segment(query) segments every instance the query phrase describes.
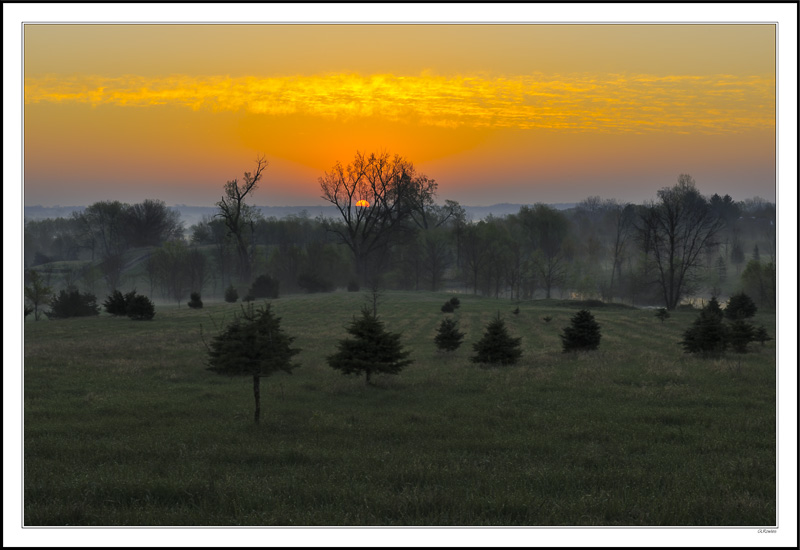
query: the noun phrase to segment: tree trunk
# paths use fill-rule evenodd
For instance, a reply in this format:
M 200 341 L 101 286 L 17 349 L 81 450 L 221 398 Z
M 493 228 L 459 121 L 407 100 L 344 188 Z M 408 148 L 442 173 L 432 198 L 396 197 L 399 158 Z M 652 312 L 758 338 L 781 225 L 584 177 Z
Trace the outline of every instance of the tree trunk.
M 255 404 L 255 408 L 254 419 L 255 423 L 259 423 L 260 417 L 260 375 L 253 375 L 253 384 Z

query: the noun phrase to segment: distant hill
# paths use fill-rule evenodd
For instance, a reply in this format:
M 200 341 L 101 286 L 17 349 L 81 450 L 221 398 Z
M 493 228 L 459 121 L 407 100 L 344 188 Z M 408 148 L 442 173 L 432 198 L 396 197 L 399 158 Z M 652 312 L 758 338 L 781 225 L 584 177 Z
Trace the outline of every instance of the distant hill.
M 273 217 L 280 219 L 290 216 L 297 216 L 306 215 L 312 219 L 318 216 L 338 218 L 338 210 L 332 206 L 262 206 L 258 207 L 266 218 Z M 517 213 L 522 205 L 514 203 L 502 203 L 489 206 L 463 206 L 470 220 L 478 221 L 490 215 L 497 217 L 501 217 Z M 69 217 L 74 212 L 83 210 L 86 206 L 60 206 L 46 207 L 38 206 L 24 206 L 24 219 L 29 220 L 36 220 L 48 218 Z M 211 217 L 217 213 L 217 208 L 210 206 L 195 206 L 180 204 L 170 207 L 179 211 L 181 215 L 181 219 L 187 228 L 201 221 L 204 216 Z M 561 210 L 573 208 L 576 203 L 556 203 L 549 206 Z

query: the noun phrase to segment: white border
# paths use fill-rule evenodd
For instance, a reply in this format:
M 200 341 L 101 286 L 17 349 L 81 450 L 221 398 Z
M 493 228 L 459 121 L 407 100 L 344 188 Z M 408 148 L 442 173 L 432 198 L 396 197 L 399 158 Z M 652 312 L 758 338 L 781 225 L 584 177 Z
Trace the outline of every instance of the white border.
M 392 546 L 716 546 L 724 547 L 797 546 L 797 421 L 797 352 L 796 343 L 797 301 L 797 126 L 797 4 L 733 3 L 691 4 L 167 4 L 28 4 L 3 4 L 4 78 L 4 250 L 12 269 L 4 269 L 4 431 L 4 488 L 3 541 L 5 546 Z M 21 22 L 242 22 L 255 23 L 412 22 L 475 23 L 498 22 L 533 23 L 722 23 L 778 23 L 779 163 L 778 171 L 779 259 L 779 401 L 780 527 L 776 534 L 760 534 L 754 529 L 543 529 L 270 529 L 21 529 L 20 443 L 21 439 L 21 333 L 19 313 L 22 287 L 20 266 L 22 217 L 21 168 Z

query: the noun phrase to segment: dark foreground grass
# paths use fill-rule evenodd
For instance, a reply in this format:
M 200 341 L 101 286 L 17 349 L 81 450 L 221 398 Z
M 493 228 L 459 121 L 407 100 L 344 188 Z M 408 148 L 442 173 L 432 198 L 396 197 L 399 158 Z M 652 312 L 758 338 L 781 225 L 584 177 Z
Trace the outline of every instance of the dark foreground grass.
M 88 525 L 228 526 L 233 525 L 328 526 L 390 525 L 531 526 L 645 525 L 650 526 L 770 526 L 776 523 L 776 370 L 774 341 L 752 347 L 752 353 L 705 360 L 683 354 L 677 341 L 696 314 L 677 311 L 662 325 L 649 310 L 594 309 L 603 337 L 596 353 L 562 354 L 558 335 L 575 311 L 552 302 L 523 303 L 517 316 L 510 302 L 464 296 L 455 315 L 466 335 L 463 347 L 451 355 L 438 353 L 433 342 L 446 294 L 386 293 L 378 310 L 388 329 L 401 332 L 416 361 L 397 376 L 376 376 L 374 388 L 365 386 L 363 378 L 344 377 L 324 363 L 364 300 L 363 294 L 338 294 L 282 297 L 272 303 L 288 333 L 297 337 L 301 367 L 292 376 L 277 374 L 262 383 L 262 423 L 253 424 L 252 382 L 244 378 L 228 378 L 206 371 L 201 326 L 206 337 L 239 306 L 209 303 L 204 310 L 160 306 L 152 323 L 107 317 L 25 323 L 24 412 L 24 523 L 29 526 Z M 470 363 L 471 347 L 498 310 L 513 336 L 522 336 L 523 358 L 517 366 L 488 368 Z M 775 335 L 774 315 L 755 319 Z

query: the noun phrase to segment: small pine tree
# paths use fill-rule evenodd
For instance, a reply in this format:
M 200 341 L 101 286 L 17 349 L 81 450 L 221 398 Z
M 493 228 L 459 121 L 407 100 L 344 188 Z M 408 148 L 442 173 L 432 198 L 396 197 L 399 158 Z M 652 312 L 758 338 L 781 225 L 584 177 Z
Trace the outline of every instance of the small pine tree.
M 54 297 L 50 305 L 51 310 L 45 314 L 50 318 L 57 319 L 73 317 L 99 315 L 100 309 L 96 304 L 96 297 L 92 294 L 88 293 L 82 294 L 76 289 L 73 288 L 69 290 L 61 290 L 58 296 Z
M 443 319 L 438 329 L 437 334 L 434 339 L 436 345 L 439 350 L 446 351 L 454 351 L 460 346 L 464 337 L 464 333 L 458 331 L 457 322 L 453 319 L 448 317 Z
M 738 353 L 747 353 L 747 345 L 755 339 L 755 327 L 743 319 L 739 318 L 731 322 L 727 333 L 728 339 L 734 351 Z
M 666 308 L 659 308 L 655 315 L 661 322 L 662 323 L 671 316 L 670 315 L 670 314 Z
M 707 355 L 718 355 L 726 349 L 728 340 L 727 329 L 723 322 L 723 314 L 715 296 L 704 306 L 690 328 L 685 331 L 681 343 L 686 353 L 701 353 Z
M 192 292 L 190 295 L 190 300 L 187 305 L 191 308 L 195 309 L 199 309 L 203 307 L 203 303 L 201 299 L 201 296 L 199 292 Z
M 234 319 L 220 334 L 213 338 L 208 350 L 209 358 L 208 370 L 230 376 L 252 376 L 255 405 L 254 421 L 258 423 L 260 419 L 260 379 L 280 370 L 289 373 L 299 365 L 292 363 L 292 357 L 302 350 L 290 347 L 295 338 L 287 335 L 280 327 L 280 319 L 273 314 L 269 304 L 256 310 L 251 302 L 246 308 L 242 306 L 242 313 Z
M 520 312 L 520 310 L 518 306 L 513 311 L 512 313 L 515 315 L 518 315 Z
M 522 355 L 521 344 L 521 338 L 512 338 L 509 334 L 498 312 L 497 316 L 487 326 L 484 334 L 480 341 L 472 345 L 476 355 L 471 358 L 471 362 L 508 365 L 515 364 Z
M 563 334 L 561 335 L 563 352 L 578 351 L 586 351 L 598 349 L 601 338 L 600 327 L 591 313 L 587 310 L 579 310 L 571 319 L 571 325 L 563 329 Z
M 230 303 L 234 303 L 238 300 L 239 296 L 238 297 L 238 292 L 235 287 L 231 284 L 225 291 L 224 298 L 226 302 Z
M 148 297 L 143 295 L 137 295 L 134 290 L 133 295 L 127 301 L 127 307 L 126 311 L 129 318 L 133 320 L 152 320 L 155 314 L 155 310 L 154 305 Z
M 450 313 L 454 312 L 454 307 L 450 301 L 444 303 L 441 307 L 441 311 L 445 313 Z
M 757 310 L 755 303 L 748 295 L 743 292 L 740 292 L 731 296 L 728 301 L 724 313 L 725 317 L 729 320 L 750 318 L 754 316 Z
M 552 316 L 549 316 L 549 315 L 542 318 L 545 322 L 546 323 L 551 323 L 549 322 L 553 320 Z
M 460 307 L 460 302 L 459 298 L 454 296 L 450 298 L 449 303 L 454 307 L 452 308 L 456 309 Z
M 326 358 L 329 366 L 346 374 L 366 374 L 366 384 L 370 385 L 372 373 L 397 374 L 414 360 L 408 358 L 410 351 L 403 350 L 400 341 L 401 334 L 387 332 L 382 322 L 365 306 L 361 309 L 362 314 L 361 318 L 355 318 L 346 330 L 354 337 L 340 340 L 337 346 L 339 350 L 334 354 Z
M 760 342 L 763 347 L 766 341 L 773 339 L 768 335 L 766 328 L 762 325 L 761 325 L 755 329 L 754 336 L 754 340 Z

